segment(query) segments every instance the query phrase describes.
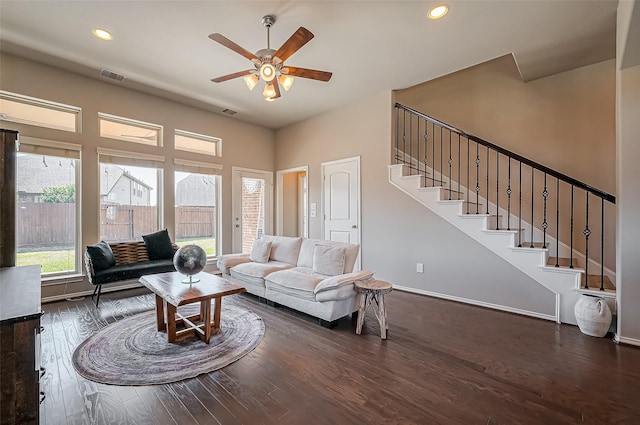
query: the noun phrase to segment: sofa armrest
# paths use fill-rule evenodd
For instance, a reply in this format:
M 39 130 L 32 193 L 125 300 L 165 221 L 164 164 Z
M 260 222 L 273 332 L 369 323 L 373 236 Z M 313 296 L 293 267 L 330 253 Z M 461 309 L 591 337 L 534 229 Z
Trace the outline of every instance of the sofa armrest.
M 374 272 L 369 270 L 364 270 L 362 271 L 354 272 L 330 277 L 325 279 L 320 282 L 316 286 L 314 290 L 314 294 L 320 292 L 337 288 L 348 284 L 352 284 L 357 281 L 369 279 L 373 277 Z
M 232 267 L 239 264 L 250 262 L 250 254 L 246 253 L 247 254 L 228 254 L 219 256 L 217 260 L 217 266 L 220 271 L 224 274 L 229 275 Z

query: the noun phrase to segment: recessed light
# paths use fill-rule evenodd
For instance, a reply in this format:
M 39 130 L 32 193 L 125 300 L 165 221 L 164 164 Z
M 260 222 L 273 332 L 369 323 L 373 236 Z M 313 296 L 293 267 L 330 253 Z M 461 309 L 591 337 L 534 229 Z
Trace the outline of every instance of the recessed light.
M 441 4 L 434 7 L 429 11 L 428 16 L 431 19 L 437 19 L 441 18 L 445 15 L 446 15 L 450 7 L 446 4 Z
M 94 35 L 100 39 L 108 41 L 108 40 L 112 40 L 113 36 L 110 32 L 104 29 L 98 28 L 96 28 L 92 31 Z

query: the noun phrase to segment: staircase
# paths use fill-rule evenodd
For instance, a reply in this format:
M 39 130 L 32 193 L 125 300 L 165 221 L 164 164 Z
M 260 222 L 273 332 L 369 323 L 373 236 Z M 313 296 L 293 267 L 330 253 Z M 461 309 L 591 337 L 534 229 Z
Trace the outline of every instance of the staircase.
M 608 234 L 606 219 L 614 217 L 613 213 L 604 214 L 616 202 L 614 197 L 564 175 L 402 105 L 396 103 L 396 120 L 397 126 L 395 164 L 389 166 L 389 179 L 390 183 L 504 259 L 556 295 L 555 322 L 575 324 L 574 305 L 582 293 L 615 299 L 615 272 L 606 266 L 607 252 L 616 245 L 610 241 L 613 234 Z M 614 263 L 615 254 L 608 253 Z M 589 274 L 595 270 L 600 274 Z

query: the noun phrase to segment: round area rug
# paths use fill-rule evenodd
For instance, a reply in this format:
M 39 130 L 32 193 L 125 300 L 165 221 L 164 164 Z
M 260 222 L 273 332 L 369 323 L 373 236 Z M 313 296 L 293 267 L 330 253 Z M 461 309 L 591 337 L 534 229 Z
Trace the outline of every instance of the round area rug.
M 255 314 L 244 309 L 224 303 L 221 314 L 221 328 L 219 333 L 210 337 L 210 343 L 206 344 L 194 335 L 179 340 L 175 343 L 168 343 L 166 333 L 157 331 L 155 311 L 144 312 L 121 320 L 105 327 L 80 344 L 73 353 L 73 364 L 77 372 L 86 378 L 100 383 L 118 385 L 141 385 L 164 384 L 190 378 L 219 369 L 237 360 L 251 351 L 259 344 L 264 334 L 265 327 L 261 318 Z M 199 303 L 180 307 L 180 311 L 182 315 L 196 314 L 199 309 Z

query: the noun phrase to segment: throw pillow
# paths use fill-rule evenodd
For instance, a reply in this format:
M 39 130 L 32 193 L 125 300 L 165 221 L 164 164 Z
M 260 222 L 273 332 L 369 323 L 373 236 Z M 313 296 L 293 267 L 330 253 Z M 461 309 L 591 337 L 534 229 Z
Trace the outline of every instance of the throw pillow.
M 268 263 L 272 245 L 272 241 L 264 241 L 260 239 L 256 239 L 253 243 L 252 249 L 250 255 L 250 260 L 255 262 L 264 263 Z
M 313 271 L 323 275 L 334 276 L 343 274 L 345 261 L 346 249 L 343 247 L 338 247 L 326 245 L 316 245 L 314 249 L 313 262 Z
M 108 268 L 115 265 L 116 261 L 113 253 L 108 243 L 102 241 L 96 244 L 87 246 L 86 249 L 89 256 L 93 265 L 94 272 L 107 269 Z
M 151 260 L 172 259 L 174 255 L 174 250 L 167 229 L 165 229 L 154 233 L 142 236 L 148 253 L 149 259 Z

